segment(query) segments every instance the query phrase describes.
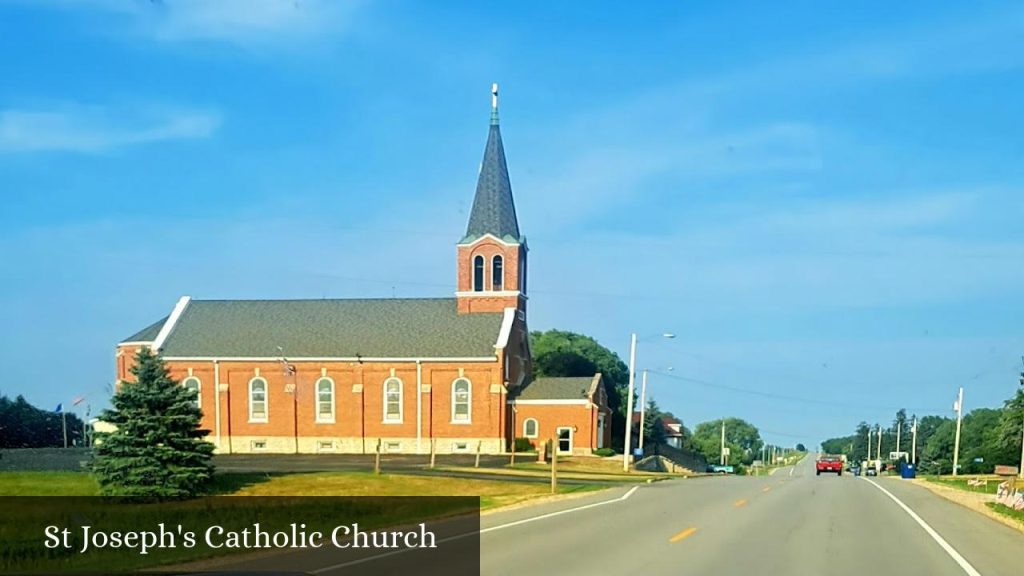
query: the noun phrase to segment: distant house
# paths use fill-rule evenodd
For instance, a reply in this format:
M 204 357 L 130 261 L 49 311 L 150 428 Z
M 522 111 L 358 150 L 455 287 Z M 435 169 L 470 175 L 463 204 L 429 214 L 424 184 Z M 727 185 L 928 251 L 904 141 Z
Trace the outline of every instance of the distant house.
M 665 443 L 674 448 L 678 449 L 682 449 L 684 436 L 682 422 L 672 417 L 667 416 L 663 416 L 658 420 L 658 425 L 662 428 L 665 439 Z
M 499 125 L 495 88 L 489 133 L 466 232 L 456 244 L 456 291 L 453 298 L 402 299 L 240 300 L 200 300 L 182 296 L 167 316 L 117 344 L 116 374 L 119 381 L 128 380 L 136 352 L 143 346 L 161 351 L 172 376 L 193 392 L 203 414 L 202 423 L 218 453 L 371 453 L 378 449 L 396 453 L 499 453 L 511 448 L 516 436 L 544 440 L 556 436 L 562 453 L 584 454 L 610 443 L 610 413 L 599 373 L 585 378 L 533 378 L 527 323 L 527 243 L 519 228 Z
M 684 437 L 683 426 L 682 422 L 675 418 L 670 416 L 658 416 L 652 421 L 649 416 L 644 418 L 651 426 L 656 427 L 665 444 L 677 449 L 682 449 Z M 641 416 L 640 412 L 634 412 L 632 419 L 634 434 L 638 436 L 640 425 Z M 645 438 L 644 442 L 646 446 L 653 439 L 649 438 Z

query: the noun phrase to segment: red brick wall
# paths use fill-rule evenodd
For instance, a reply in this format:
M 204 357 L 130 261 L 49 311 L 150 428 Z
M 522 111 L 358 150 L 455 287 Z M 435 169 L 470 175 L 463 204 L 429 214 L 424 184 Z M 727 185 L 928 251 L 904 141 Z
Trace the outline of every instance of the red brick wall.
M 490 237 L 486 237 L 471 245 L 458 245 L 457 250 L 457 291 L 469 293 L 473 291 L 473 262 L 476 256 L 481 255 L 485 257 L 484 290 L 482 295 L 467 296 L 459 297 L 458 313 L 499 312 L 511 306 L 525 311 L 526 298 L 513 296 L 486 296 L 486 293 L 492 290 L 492 273 L 491 268 L 493 256 L 500 254 L 503 258 L 503 284 L 502 291 L 520 291 L 520 280 L 519 276 L 520 258 L 525 258 L 525 249 L 519 245 L 506 245 Z
M 574 451 L 586 454 L 597 448 L 598 414 L 604 411 L 606 415 L 605 420 L 605 429 L 604 446 L 610 446 L 610 418 L 607 414 L 607 410 L 593 405 L 557 405 L 517 404 L 514 425 L 515 437 L 523 437 L 523 423 L 531 417 L 538 421 L 538 436 L 530 440 L 537 446 L 547 440 L 556 437 L 558 427 L 575 427 L 573 438 Z

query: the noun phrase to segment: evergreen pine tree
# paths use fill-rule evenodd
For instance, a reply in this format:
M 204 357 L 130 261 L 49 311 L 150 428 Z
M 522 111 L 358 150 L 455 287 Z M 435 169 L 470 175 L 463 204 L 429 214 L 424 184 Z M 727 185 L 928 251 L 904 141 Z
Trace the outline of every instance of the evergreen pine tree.
M 195 402 L 194 394 L 171 378 L 162 359 L 144 346 L 136 356 L 135 366 L 132 370 L 136 382 L 122 382 L 119 391 L 112 399 L 113 408 L 102 413 L 99 418 L 116 426 L 116 431 L 96 434 L 95 456 L 93 467 L 103 494 L 161 499 L 180 499 L 198 495 L 212 476 L 213 470 L 210 460 L 214 447 L 203 439 L 209 432 L 200 428 L 201 413 Z

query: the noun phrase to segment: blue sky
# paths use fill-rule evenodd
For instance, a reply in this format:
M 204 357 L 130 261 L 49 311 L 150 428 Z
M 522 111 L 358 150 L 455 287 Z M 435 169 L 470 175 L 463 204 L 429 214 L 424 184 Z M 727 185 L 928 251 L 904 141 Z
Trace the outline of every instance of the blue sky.
M 531 245 L 531 329 L 561 328 L 587 333 L 627 358 L 629 334 L 676 333 L 674 341 L 642 341 L 638 364 L 676 376 L 651 376 L 650 393 L 689 425 L 726 414 L 744 417 L 761 427 L 769 441 L 788 444 L 847 434 L 858 421 L 888 422 L 897 408 L 948 414 L 958 386 L 966 386 L 965 408 L 997 405 L 1012 394 L 1024 347 L 1024 140 L 1023 11 L 1018 4 L 867 3 L 823 9 L 820 3 L 650 3 L 640 10 L 623 3 L 476 3 L 143 0 L 0 0 L 0 194 L 3 200 L 0 258 L 1 391 L 47 407 L 85 393 L 98 406 L 113 375 L 113 344 L 167 313 L 178 297 L 245 298 L 444 296 L 454 291 L 454 245 L 464 230 L 486 134 L 491 81 L 501 83 L 503 132 L 521 225 Z

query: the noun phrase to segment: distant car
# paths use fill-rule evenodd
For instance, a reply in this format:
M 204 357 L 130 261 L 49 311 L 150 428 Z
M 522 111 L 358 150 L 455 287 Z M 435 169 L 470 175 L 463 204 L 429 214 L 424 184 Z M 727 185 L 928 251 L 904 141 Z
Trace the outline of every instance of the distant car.
M 709 465 L 707 471 L 710 473 L 726 474 L 730 474 L 734 473 L 734 467 L 730 465 Z
M 849 471 L 855 476 L 860 476 L 861 474 L 861 470 L 860 466 L 850 466 Z
M 872 467 L 867 467 L 865 475 L 868 476 L 877 476 L 877 472 L 876 468 Z
M 825 455 L 816 460 L 816 475 L 819 475 L 823 472 L 833 472 L 840 476 L 842 475 L 843 468 L 844 464 L 840 456 Z

